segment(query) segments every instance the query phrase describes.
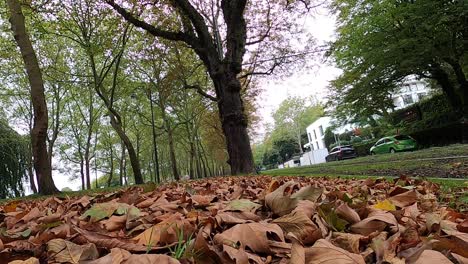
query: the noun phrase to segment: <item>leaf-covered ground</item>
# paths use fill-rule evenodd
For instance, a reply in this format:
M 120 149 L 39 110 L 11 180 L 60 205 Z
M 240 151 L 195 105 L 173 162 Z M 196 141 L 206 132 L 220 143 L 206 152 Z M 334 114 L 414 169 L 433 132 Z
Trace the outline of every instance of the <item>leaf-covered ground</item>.
M 438 202 L 439 186 L 430 182 L 399 178 L 392 182 L 372 179 L 359 180 L 294 177 L 261 177 L 223 177 L 163 185 L 149 192 L 137 187 L 101 195 L 62 198 L 50 197 L 44 200 L 13 201 L 0 206 L 0 263 L 136 263 L 140 264 L 153 263 L 366 263 L 468 263 L 468 224 L 467 215 L 448 208 Z

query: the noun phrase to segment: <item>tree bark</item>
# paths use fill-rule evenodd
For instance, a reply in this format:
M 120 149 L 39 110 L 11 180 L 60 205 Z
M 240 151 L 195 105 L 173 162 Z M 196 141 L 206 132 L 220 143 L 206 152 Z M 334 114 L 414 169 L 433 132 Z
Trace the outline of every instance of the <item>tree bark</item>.
M 443 91 L 446 95 L 448 100 L 454 111 L 459 112 L 463 112 L 463 104 L 461 99 L 459 95 L 457 94 L 454 86 L 450 79 L 449 75 L 442 69 L 440 65 L 434 65 L 431 70 L 431 74 L 433 78 L 434 78 L 441 87 Z
M 53 182 L 51 166 L 48 161 L 47 144 L 46 144 L 48 124 L 48 114 L 44 91 L 44 84 L 41 71 L 38 63 L 37 58 L 25 26 L 25 18 L 22 12 L 20 3 L 16 0 L 6 0 L 10 13 L 10 18 L 11 28 L 23 59 L 31 89 L 31 95 L 34 117 L 34 123 L 31 135 L 32 148 L 34 161 L 34 167 L 38 181 L 38 185 L 39 193 L 44 194 L 53 194 L 59 192 Z

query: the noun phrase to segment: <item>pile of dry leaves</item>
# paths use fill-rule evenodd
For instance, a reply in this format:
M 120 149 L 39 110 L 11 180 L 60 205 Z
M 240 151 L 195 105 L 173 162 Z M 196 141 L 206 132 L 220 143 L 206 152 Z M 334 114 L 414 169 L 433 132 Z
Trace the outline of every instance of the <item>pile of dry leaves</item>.
M 437 201 L 439 187 L 433 183 L 402 178 L 390 182 L 383 180 L 358 180 L 280 177 L 223 177 L 163 185 L 146 194 L 140 186 L 104 195 L 61 198 L 12 202 L 0 206 L 0 262 L 25 263 L 203 263 L 427 263 L 468 263 L 468 224 L 467 215 L 442 206 Z

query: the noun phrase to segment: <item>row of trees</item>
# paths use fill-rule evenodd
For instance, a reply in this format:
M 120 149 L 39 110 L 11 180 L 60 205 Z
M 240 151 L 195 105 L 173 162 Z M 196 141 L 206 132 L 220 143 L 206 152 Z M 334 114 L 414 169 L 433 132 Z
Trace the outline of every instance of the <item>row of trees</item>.
M 323 106 L 319 104 L 315 98 L 311 98 L 296 96 L 290 96 L 282 102 L 273 114 L 274 123 L 272 127 L 267 128 L 267 132 L 262 141 L 258 144 L 254 145 L 254 155 L 256 167 L 276 168 L 277 165 L 288 160 L 296 154 L 301 154 L 304 152 L 303 145 L 308 142 L 306 131 L 307 126 L 308 126 L 324 114 Z
M 411 75 L 429 80 L 439 86 L 449 100 L 453 110 L 461 117 L 468 118 L 468 83 L 467 79 L 468 63 L 468 6 L 466 1 L 460 0 L 441 1 L 437 0 L 403 0 L 399 1 L 385 0 L 334 0 L 330 7 L 337 16 L 337 40 L 331 44 L 330 54 L 336 64 L 344 72 L 331 83 L 331 103 L 336 109 L 335 113 L 343 121 L 375 124 L 374 116 L 388 117 L 389 110 L 394 108 L 391 94 L 407 76 Z
M 80 177 L 82 188 L 91 188 L 92 173 L 106 176 L 107 185 L 178 179 L 185 174 L 192 178 L 228 173 L 236 174 L 253 172 L 254 168 L 247 127 L 253 126 L 255 107 L 256 77 L 279 71 L 286 74 L 312 54 L 308 45 L 303 49 L 292 48 L 291 41 L 298 42 L 294 35 L 301 33 L 299 20 L 287 20 L 291 13 L 302 16 L 311 8 L 309 1 L 258 1 L 254 4 L 245 0 L 225 1 L 194 1 L 182 0 L 150 3 L 79 0 L 75 1 L 35 1 L 23 3 L 17 0 L 9 0 L 0 4 L 0 9 L 5 9 L 0 26 L 13 33 L 15 41 L 5 34 L 0 35 L 0 73 L 2 92 L 0 99 L 7 109 L 9 121 L 31 135 L 34 170 L 41 194 L 57 192 L 51 177 L 52 169 L 72 177 Z

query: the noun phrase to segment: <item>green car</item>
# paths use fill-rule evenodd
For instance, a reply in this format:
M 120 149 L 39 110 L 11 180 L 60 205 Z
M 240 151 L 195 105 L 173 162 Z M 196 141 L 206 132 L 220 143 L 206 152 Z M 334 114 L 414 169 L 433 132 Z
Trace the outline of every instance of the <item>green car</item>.
M 405 135 L 395 135 L 397 136 L 384 137 L 379 140 L 371 147 L 370 152 L 372 155 L 384 153 L 393 153 L 397 152 L 414 150 L 417 148 L 417 144 L 416 140 L 409 136 Z

